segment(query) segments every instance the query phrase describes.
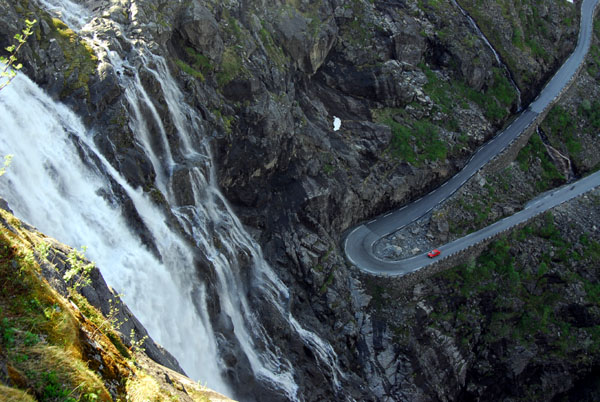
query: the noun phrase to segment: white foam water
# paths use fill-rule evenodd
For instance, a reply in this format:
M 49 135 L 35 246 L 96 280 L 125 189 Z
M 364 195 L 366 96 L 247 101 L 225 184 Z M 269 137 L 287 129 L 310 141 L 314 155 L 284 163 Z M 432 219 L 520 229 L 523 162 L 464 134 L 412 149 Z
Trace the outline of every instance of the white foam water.
M 155 205 L 141 189 L 131 187 L 124 178 L 104 157 L 94 144 L 93 136 L 71 110 L 51 99 L 26 77 L 20 74 L 0 95 L 0 154 L 14 154 L 13 162 L 7 174 L 0 179 L 0 195 L 5 197 L 17 215 L 46 233 L 72 246 L 88 245 L 88 256 L 96 262 L 109 284 L 124 295 L 124 299 L 152 336 L 172 353 L 190 376 L 225 394 L 233 395 L 222 373 L 225 367 L 208 308 L 209 287 L 218 294 L 220 312 L 230 320 L 235 341 L 246 357 L 255 376 L 290 400 L 301 399 L 292 366 L 266 332 L 247 297 L 247 277 L 251 278 L 255 290 L 263 293 L 293 333 L 312 350 L 325 370 L 332 374 L 334 386 L 339 388 L 340 371 L 334 350 L 314 333 L 302 327 L 288 310 L 289 292 L 264 259 L 259 246 L 245 230 L 218 188 L 208 137 L 204 133 L 200 115 L 188 105 L 162 57 L 152 53 L 142 40 L 130 41 L 133 51 L 123 60 L 110 41 L 95 37 L 87 38 L 103 63 L 108 63 L 116 71 L 128 70 L 129 74 L 118 74 L 128 104 L 130 124 L 136 142 L 146 155 L 156 174 L 155 185 L 165 197 L 171 212 L 186 233 L 180 233 L 169 224 L 165 211 Z M 117 183 L 129 198 L 152 237 L 160 258 L 152 254 L 131 229 L 111 191 L 110 181 Z M 84 6 L 71 7 L 69 0 L 39 0 L 41 4 L 87 35 L 93 35 L 94 29 L 86 24 L 92 20 Z M 138 69 L 150 74 L 158 85 L 174 130 L 168 134 L 157 107 L 159 101 L 148 94 L 138 75 Z M 216 279 L 208 286 L 196 270 L 196 260 L 190 238 L 211 263 Z M 192 200 L 182 200 L 174 183 L 175 171 L 188 182 Z M 115 25 L 123 40 L 127 40 L 120 27 Z M 101 161 L 97 167 L 91 160 Z

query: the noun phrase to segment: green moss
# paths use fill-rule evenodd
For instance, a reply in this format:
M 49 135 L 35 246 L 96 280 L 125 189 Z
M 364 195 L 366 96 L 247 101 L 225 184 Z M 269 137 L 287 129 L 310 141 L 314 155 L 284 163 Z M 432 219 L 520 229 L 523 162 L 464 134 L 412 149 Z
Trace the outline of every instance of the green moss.
M 334 276 L 335 268 L 331 270 L 327 277 L 325 281 L 321 286 L 319 290 L 321 294 L 324 294 L 334 281 Z
M 340 27 L 341 35 L 348 43 L 358 47 L 364 47 L 371 43 L 374 37 L 374 33 L 377 27 L 367 18 L 367 5 L 363 2 L 359 0 L 352 0 L 345 3 L 344 8 L 351 10 L 353 17 L 347 24 L 345 24 Z
M 188 64 L 184 61 L 180 59 L 176 59 L 175 62 L 178 67 L 185 73 L 195 78 L 199 79 L 204 82 L 205 78 L 202 72 L 196 69 Z
M 185 47 L 185 51 L 188 57 L 192 60 L 192 64 L 195 68 L 200 70 L 206 73 L 210 72 L 214 70 L 214 68 L 208 57 L 198 52 L 194 49 L 190 47 Z
M 582 284 L 587 294 L 587 303 L 600 306 L 600 284 L 585 281 L 567 268 L 561 276 L 564 282 L 548 282 L 547 275 L 549 264 L 568 263 L 555 257 L 562 251 L 574 247 L 563 236 L 550 213 L 543 220 L 529 224 L 519 231 L 495 241 L 472 263 L 462 265 L 438 275 L 439 280 L 452 292 L 444 297 L 444 304 L 432 298 L 431 302 L 435 307 L 436 314 L 431 325 L 440 325 L 440 321 L 451 322 L 457 332 L 456 337 L 468 340 L 473 327 L 481 326 L 483 338 L 488 344 L 502 340 L 524 344 L 540 339 L 548 343 L 555 354 L 565 356 L 571 353 L 586 353 L 585 349 L 578 351 L 577 336 L 566 316 L 557 313 L 565 302 L 566 293 L 561 291 L 562 287 Z M 533 256 L 534 262 L 525 266 L 515 256 L 523 241 L 528 241 L 533 238 L 544 244 L 543 249 L 552 248 L 556 255 L 551 258 L 546 254 L 540 258 Z M 600 336 L 596 326 L 581 329 L 600 347 Z M 473 325 L 474 320 L 479 324 Z
M 513 26 L 513 30 L 512 43 L 518 48 L 522 50 L 525 48 L 522 30 L 518 27 L 517 26 Z
M 243 69 L 242 60 L 238 50 L 234 47 L 227 47 L 223 54 L 221 67 L 219 72 L 217 72 L 217 82 L 220 87 L 222 87 L 226 85 L 234 79 L 241 75 Z
M 600 48 L 597 44 L 593 43 L 592 44 L 586 59 L 586 68 L 588 73 L 594 78 L 595 78 L 597 82 L 600 78 Z M 594 34 L 596 38 L 600 38 L 600 22 L 595 20 L 594 25 Z
M 541 180 L 536 182 L 536 189 L 541 192 L 549 189 L 561 183 L 565 180 L 564 176 L 560 173 L 550 158 L 542 141 L 538 134 L 533 134 L 530 138 L 528 142 L 519 152 L 516 159 L 520 168 L 523 172 L 528 172 L 535 161 L 540 161 L 542 170 L 541 175 Z
M 516 100 L 517 95 L 516 91 L 501 69 L 494 68 L 493 73 L 493 78 L 490 85 L 485 88 L 481 93 L 468 86 L 465 81 L 453 79 L 447 80 L 441 79 L 437 73 L 432 71 L 426 64 L 422 63 L 418 65 L 423 71 L 427 78 L 427 83 L 423 89 L 434 102 L 441 112 L 447 115 L 452 115 L 457 104 L 464 108 L 468 106 L 463 99 L 468 99 L 481 107 L 486 117 L 493 121 L 500 121 L 505 118 L 510 114 L 510 109 Z
M 263 27 L 259 31 L 259 36 L 261 41 L 270 60 L 275 63 L 275 65 L 280 71 L 284 71 L 290 59 L 284 53 L 282 48 L 276 44 L 270 32 L 266 28 L 263 23 Z
M 562 106 L 558 105 L 552 108 L 543 122 L 542 127 L 555 147 L 560 147 L 559 143 L 564 143 L 568 151 L 572 155 L 581 152 L 582 146 L 578 139 L 576 134 L 577 130 L 576 122 L 574 116 Z
M 171 377 L 174 386 L 168 390 L 157 384 L 151 388 L 140 386 L 130 390 L 128 385 L 143 376 L 148 377 L 139 366 L 145 364 L 143 359 L 134 364 L 124 358 L 130 354 L 115 332 L 115 321 L 105 317 L 78 294 L 71 294 L 69 300 L 57 293 L 41 275 L 40 262 L 58 270 L 54 265 L 64 258 L 63 251 L 49 246 L 45 237 L 37 232 L 29 230 L 8 212 L 0 210 L 0 219 L 3 223 L 0 227 L 0 353 L 3 366 L 8 367 L 11 383 L 22 390 L 0 384 L 0 400 L 17 401 L 103 402 L 143 400 L 160 402 L 178 400 L 173 391 L 184 387 L 177 377 Z M 193 400 L 207 400 L 208 391 L 189 380 L 185 382 L 184 397 L 193 396 Z
M 555 43 L 552 33 L 551 25 L 553 17 L 560 24 L 556 17 L 561 18 L 565 26 L 572 26 L 577 16 L 577 8 L 566 2 L 558 2 L 555 6 L 558 10 L 558 15 L 549 13 L 543 17 L 539 14 L 540 6 L 537 1 L 531 0 L 514 1 L 510 0 L 501 0 L 491 3 L 478 0 L 459 0 L 460 5 L 472 16 L 488 39 L 514 74 L 520 86 L 534 84 L 537 78 L 526 67 L 521 61 L 518 54 L 522 52 L 542 60 L 546 63 L 551 62 L 552 56 L 548 51 L 555 48 Z M 513 31 L 509 43 L 503 35 L 503 29 L 497 29 L 498 26 L 504 26 L 509 23 Z M 502 24 L 494 19 L 498 12 L 486 10 L 490 4 L 494 4 L 493 8 L 500 8 Z M 515 52 L 515 48 L 520 51 Z
M 63 53 L 67 66 L 64 75 L 65 81 L 67 85 L 61 93 L 61 97 L 65 97 L 77 90 L 83 88 L 87 96 L 89 96 L 89 89 L 88 84 L 91 77 L 96 74 L 98 59 L 92 48 L 63 22 L 57 18 L 52 18 L 47 21 L 54 30 L 49 37 L 56 39 Z
M 228 32 L 231 34 L 236 38 L 238 42 L 242 40 L 242 29 L 239 24 L 237 20 L 233 16 L 229 16 L 228 20 L 227 18 L 228 24 L 227 22 Z
M 578 115 L 585 118 L 585 126 L 584 128 L 587 133 L 592 135 L 597 132 L 600 128 L 600 101 L 596 100 L 590 101 L 586 99 L 582 101 L 582 102 L 578 109 Z
M 233 126 L 235 121 L 235 116 L 229 115 L 223 115 L 220 110 L 216 109 L 215 108 L 212 112 L 221 122 L 223 128 L 228 135 L 232 134 L 233 130 Z
M 97 309 L 90 304 L 85 297 L 76 292 L 71 292 L 70 295 L 71 300 L 75 303 L 82 313 L 96 326 L 97 330 L 103 333 L 111 342 L 121 354 L 124 358 L 130 358 L 131 354 L 116 331 L 119 329 L 122 323 L 117 323 L 114 318 L 108 319 Z M 120 301 L 115 302 L 120 304 Z
M 28 384 L 29 391 L 39 400 L 49 400 L 70 397 L 74 400 L 86 400 L 94 394 L 101 401 L 108 401 L 110 397 L 102 382 L 81 360 L 80 325 L 70 305 L 50 288 L 47 283 L 40 278 L 39 267 L 32 249 L 34 241 L 39 241 L 32 232 L 23 238 L 19 228 L 16 233 L 4 228 L 0 231 L 0 319 L 0 344 L 9 365 L 22 376 L 22 380 Z M 3 219 L 13 219 L 2 211 Z
M 406 124 L 401 124 L 394 119 L 395 115 L 403 115 L 403 111 L 399 109 L 385 108 L 383 109 L 373 110 L 374 120 L 390 127 L 392 134 L 390 144 L 387 150 L 396 159 L 408 162 L 415 165 L 420 165 L 426 161 L 437 161 L 446 159 L 448 150 L 447 146 L 439 137 L 439 128 L 432 123 L 426 120 L 418 120 L 406 118 Z
M 176 65 L 185 73 L 202 81 L 205 81 L 205 74 L 210 74 L 214 71 L 214 67 L 208 57 L 198 52 L 194 49 L 190 47 L 184 47 L 185 55 L 185 60 L 179 59 L 175 60 Z

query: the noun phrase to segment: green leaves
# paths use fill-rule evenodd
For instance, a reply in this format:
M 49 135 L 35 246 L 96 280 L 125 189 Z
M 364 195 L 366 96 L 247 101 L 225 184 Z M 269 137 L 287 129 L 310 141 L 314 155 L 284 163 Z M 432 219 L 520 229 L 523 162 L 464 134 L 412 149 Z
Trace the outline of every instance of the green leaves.
M 26 42 L 27 38 L 33 34 L 33 27 L 38 20 L 30 20 L 26 19 L 25 21 L 26 27 L 21 32 L 14 35 L 14 39 L 18 42 L 18 45 L 14 44 L 5 48 L 9 53 L 9 57 L 0 56 L 0 63 L 4 64 L 4 68 L 0 73 L 0 91 L 9 84 L 16 75 L 16 71 L 21 69 L 23 67 L 22 63 L 16 63 L 17 59 L 16 55 L 20 49 Z
M 82 247 L 82 251 L 72 250 L 67 256 L 67 262 L 70 268 L 64 273 L 63 279 L 68 283 L 70 282 L 71 287 L 75 290 L 81 287 L 85 287 L 91 283 L 90 273 L 95 268 L 95 264 L 87 261 L 84 254 L 86 250 L 86 247 Z

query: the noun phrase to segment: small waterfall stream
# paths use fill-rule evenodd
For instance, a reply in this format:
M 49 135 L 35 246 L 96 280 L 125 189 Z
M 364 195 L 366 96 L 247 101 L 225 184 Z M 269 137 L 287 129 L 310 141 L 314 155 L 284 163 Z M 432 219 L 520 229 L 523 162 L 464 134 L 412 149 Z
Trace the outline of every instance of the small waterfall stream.
M 452 0 L 452 2 L 468 20 L 471 26 L 478 35 L 484 42 L 494 55 L 496 62 L 501 66 L 504 71 L 506 76 L 509 80 L 511 84 L 515 89 L 517 93 L 517 111 L 515 112 L 520 112 L 522 110 L 521 97 L 521 92 L 514 79 L 511 72 L 504 62 L 502 61 L 500 56 L 476 23 L 468 13 L 462 7 L 456 0 Z
M 18 216 L 48 234 L 72 246 L 88 245 L 88 256 L 97 263 L 108 283 L 124 295 L 124 299 L 153 337 L 173 354 L 190 376 L 225 394 L 233 395 L 223 374 L 226 364 L 222 361 L 223 343 L 215 332 L 209 307 L 211 294 L 217 294 L 220 314 L 230 322 L 233 339 L 247 360 L 254 376 L 292 401 L 300 398 L 292 366 L 261 324 L 261 318 L 248 299 L 247 278 L 251 278 L 252 291 L 261 293 L 262 297 L 289 327 L 289 331 L 311 350 L 324 370 L 331 374 L 334 387 L 340 388 L 339 380 L 342 376 L 333 348 L 314 333 L 302 327 L 289 311 L 289 291 L 264 260 L 259 246 L 245 230 L 218 189 L 208 137 L 204 132 L 199 114 L 188 105 L 162 57 L 151 52 L 142 40 L 128 40 L 123 28 L 114 23 L 114 30 L 130 43 L 132 49 L 124 60 L 119 56 L 117 43 L 95 35 L 93 27 L 86 25 L 93 19 L 84 8 L 74 5 L 68 0 L 40 0 L 40 4 L 67 21 L 93 44 L 100 60 L 127 74 L 118 74 L 130 111 L 130 127 L 156 173 L 155 185 L 164 195 L 173 215 L 184 230 L 186 238 L 170 225 L 168 217 L 140 189 L 132 188 L 104 157 L 94 144 L 93 137 L 100 134 L 88 132 L 76 115 L 66 107 L 55 102 L 26 77 L 20 74 L 0 95 L 0 154 L 14 154 L 13 164 L 0 182 L 0 195 L 5 198 Z M 152 235 L 160 260 L 147 249 L 129 226 L 111 189 L 111 181 L 117 183 L 133 203 L 144 224 Z M 149 95 L 140 79 L 139 70 L 150 74 L 158 84 L 177 138 L 169 138 L 153 97 Z M 189 238 L 211 264 L 216 278 L 209 284 L 204 282 L 196 270 L 198 261 L 189 243 Z M 181 199 L 174 182 L 176 173 L 185 179 L 192 191 L 191 202 Z
M 557 168 L 565 173 L 566 171 L 565 178 L 568 184 L 569 183 L 579 178 L 578 177 L 573 168 L 573 165 L 571 159 L 552 146 L 548 137 L 546 133 L 538 126 L 536 130 L 536 133 L 540 138 L 546 149 L 547 154 L 552 160 Z

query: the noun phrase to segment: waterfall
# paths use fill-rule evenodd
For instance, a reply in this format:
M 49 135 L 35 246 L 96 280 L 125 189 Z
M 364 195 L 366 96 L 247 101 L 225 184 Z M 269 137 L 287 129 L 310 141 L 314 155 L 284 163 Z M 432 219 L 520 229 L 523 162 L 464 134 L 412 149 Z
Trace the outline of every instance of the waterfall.
M 501 66 L 514 89 L 516 90 L 517 94 L 517 108 L 516 112 L 520 112 L 522 110 L 521 97 L 521 92 L 514 79 L 511 72 L 504 62 L 502 61 L 500 56 L 476 23 L 468 13 L 462 7 L 457 0 L 452 0 L 452 2 L 460 11 L 467 19 L 469 23 L 473 29 L 484 42 L 487 46 L 492 52 L 494 56 L 497 63 Z
M 6 199 L 16 215 L 46 233 L 72 246 L 88 246 L 88 258 L 95 261 L 109 284 L 117 290 L 154 339 L 172 353 L 190 376 L 225 394 L 233 395 L 223 374 L 225 366 L 219 338 L 215 333 L 208 308 L 211 291 L 218 296 L 220 314 L 230 321 L 234 338 L 256 378 L 290 400 L 300 399 L 292 365 L 266 332 L 259 316 L 248 299 L 245 278 L 250 278 L 254 288 L 289 327 L 288 331 L 314 352 L 319 364 L 331 375 L 334 388 L 339 389 L 342 376 L 334 349 L 314 333 L 302 327 L 289 311 L 289 291 L 264 259 L 259 246 L 245 230 L 218 188 L 208 136 L 204 132 L 201 116 L 188 105 L 162 57 L 151 52 L 143 40 L 130 41 L 132 49 L 125 60 L 120 57 L 116 43 L 95 36 L 94 29 L 86 25 L 92 18 L 85 9 L 66 0 L 40 0 L 40 4 L 66 21 L 88 38 L 102 62 L 109 63 L 115 71 L 129 71 L 118 76 L 130 113 L 130 124 L 137 142 L 156 171 L 155 185 L 165 196 L 170 210 L 161 210 L 139 188 L 133 188 L 99 151 L 93 140 L 95 133 L 89 132 L 76 115 L 64 105 L 55 102 L 21 73 L 0 95 L 0 155 L 13 154 L 15 158 L 6 175 L 0 179 L 0 195 Z M 148 250 L 130 227 L 110 187 L 115 182 L 129 198 L 153 238 L 159 257 Z M 176 138 L 169 138 L 153 97 L 149 95 L 139 77 L 139 69 L 151 75 L 160 88 Z M 212 265 L 215 277 L 208 285 L 196 270 L 197 258 L 190 239 Z M 188 180 L 192 201 L 180 200 L 174 184 L 175 173 Z M 170 225 L 167 213 L 176 218 L 184 233 Z M 123 40 L 128 40 L 120 26 L 111 22 Z
M 216 346 L 208 318 L 198 316 L 190 295 L 194 282 L 194 276 L 182 268 L 193 266 L 193 259 L 182 239 L 167 226 L 163 214 L 138 190 L 129 187 L 125 180 L 106 162 L 90 140 L 90 136 L 77 116 L 63 105 L 55 103 L 26 77 L 20 74 L 0 94 L 0 106 L 4 112 L 0 116 L 0 153 L 14 155 L 12 164 L 0 183 L 0 192 L 18 216 L 44 232 L 72 246 L 88 246 L 88 256 L 97 263 L 108 283 L 120 292 L 125 300 L 155 339 L 175 354 L 183 368 L 193 377 L 202 379 L 224 393 L 230 391 L 214 368 L 218 361 Z M 114 201 L 104 196 L 111 193 L 110 185 L 99 169 L 95 169 L 80 159 L 76 139 L 86 145 L 87 150 L 102 160 L 104 166 L 133 200 L 145 224 L 149 226 L 156 239 L 162 262 L 152 255 L 131 230 Z M 182 353 L 190 349 L 196 353 Z

